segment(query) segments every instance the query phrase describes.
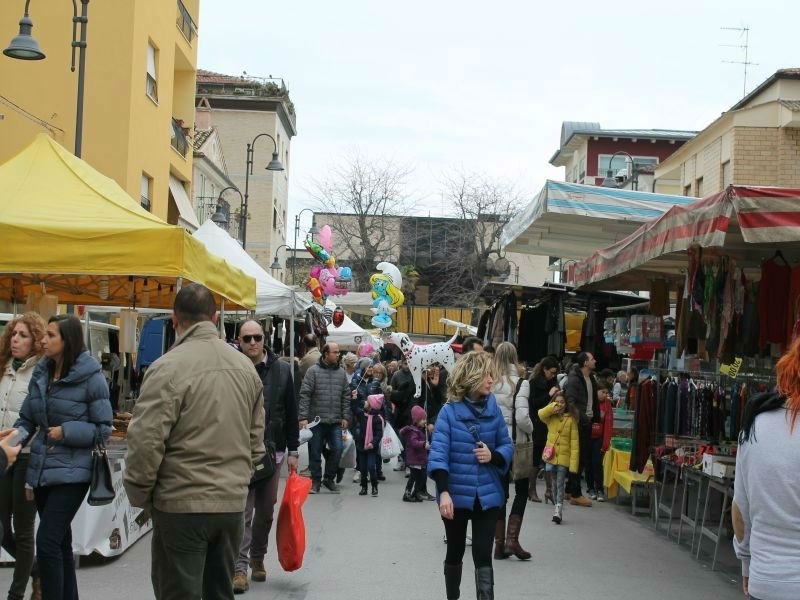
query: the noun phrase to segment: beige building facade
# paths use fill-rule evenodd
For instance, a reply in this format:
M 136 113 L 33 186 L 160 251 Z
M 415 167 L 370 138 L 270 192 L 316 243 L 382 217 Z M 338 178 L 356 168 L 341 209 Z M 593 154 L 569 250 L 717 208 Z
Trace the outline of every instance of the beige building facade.
M 286 243 L 289 183 L 291 168 L 291 139 L 297 134 L 294 108 L 282 80 L 262 79 L 229 76 L 200 70 L 197 77 L 196 102 L 198 113 L 203 112 L 203 128 L 212 128 L 216 130 L 225 160 L 229 179 L 247 199 L 245 249 L 264 269 L 268 270 L 279 246 Z M 237 212 L 245 209 L 235 193 L 226 193 L 227 200 L 231 203 L 232 221 L 238 221 Z M 268 171 L 265 167 L 272 159 L 273 151 L 277 152 L 284 171 Z M 248 144 L 252 144 L 252 173 L 247 177 Z M 242 239 L 240 229 L 231 234 Z M 201 195 L 209 195 L 205 189 Z
M 800 187 L 800 69 L 786 69 L 778 71 L 655 168 L 655 180 L 680 181 L 680 195 L 699 197 L 707 196 L 721 191 L 731 184 L 754 186 Z

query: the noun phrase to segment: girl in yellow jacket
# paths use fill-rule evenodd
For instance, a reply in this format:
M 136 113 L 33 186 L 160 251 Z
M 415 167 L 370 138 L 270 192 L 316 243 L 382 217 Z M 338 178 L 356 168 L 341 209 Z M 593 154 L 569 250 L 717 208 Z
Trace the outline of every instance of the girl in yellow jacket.
M 579 465 L 579 439 L 578 426 L 580 415 L 578 410 L 574 403 L 567 403 L 562 392 L 558 392 L 553 398 L 552 402 L 538 411 L 539 418 L 548 428 L 548 432 L 545 455 L 552 446 L 554 450 L 552 457 L 545 459 L 547 474 L 556 473 L 553 479 L 555 490 L 555 507 L 552 521 L 559 525 L 562 521 L 562 511 L 567 471 L 577 474 Z

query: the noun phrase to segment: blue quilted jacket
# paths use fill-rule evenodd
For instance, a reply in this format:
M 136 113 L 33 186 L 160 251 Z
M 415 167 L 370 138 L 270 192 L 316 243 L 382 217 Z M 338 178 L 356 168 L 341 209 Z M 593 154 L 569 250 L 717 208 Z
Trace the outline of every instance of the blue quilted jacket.
M 99 363 L 87 352 L 82 352 L 67 375 L 54 382 L 48 392 L 48 365 L 52 359 L 43 359 L 36 365 L 29 387 L 29 393 L 22 406 L 15 427 L 23 427 L 30 433 L 36 432 L 31 443 L 31 456 L 26 477 L 27 483 L 34 487 L 41 487 L 72 483 L 87 482 L 91 480 L 92 451 L 96 435 L 105 441 L 111 433 L 112 413 L 108 387 Z M 47 441 L 48 427 L 61 426 L 63 430 L 63 439 L 58 441 Z
M 498 507 L 505 503 L 505 494 L 501 479 L 511 462 L 513 455 L 513 446 L 504 419 L 492 393 L 487 398 L 487 407 L 480 416 L 465 402 L 447 402 L 440 411 L 437 418 L 428 459 L 428 474 L 440 469 L 448 471 L 449 491 L 455 508 L 473 509 L 476 495 L 483 509 Z M 500 468 L 490 463 L 479 464 L 473 453 L 476 443 L 476 437 L 493 452 L 499 452 L 505 460 L 504 468 Z

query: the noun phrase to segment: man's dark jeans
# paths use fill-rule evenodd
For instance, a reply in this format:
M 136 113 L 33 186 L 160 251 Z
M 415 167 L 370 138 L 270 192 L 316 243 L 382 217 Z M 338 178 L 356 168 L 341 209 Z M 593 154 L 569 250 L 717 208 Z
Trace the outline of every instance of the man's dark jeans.
M 34 494 L 40 520 L 36 537 L 36 551 L 43 598 L 50 600 L 78 600 L 78 592 L 72 548 L 71 522 L 78 511 L 89 488 L 89 482 L 77 483 L 34 488 Z
M 577 475 L 570 472 L 567 490 L 573 497 L 579 497 L 582 495 L 581 486 L 581 473 L 591 473 L 591 422 L 587 421 L 580 424 L 578 429 L 580 450 L 579 470 Z
M 166 513 L 153 509 L 152 567 L 151 576 L 156 600 L 230 600 L 234 599 L 232 582 L 234 571 L 234 566 L 242 537 L 244 520 L 243 512 L 227 513 Z
M 312 428 L 313 438 L 308 442 L 309 462 L 311 477 L 314 482 L 319 482 L 323 479 L 335 480 L 336 474 L 342 453 L 342 434 L 341 423 L 320 423 Z M 324 476 L 322 475 L 321 454 L 326 442 L 331 452 L 326 458 Z

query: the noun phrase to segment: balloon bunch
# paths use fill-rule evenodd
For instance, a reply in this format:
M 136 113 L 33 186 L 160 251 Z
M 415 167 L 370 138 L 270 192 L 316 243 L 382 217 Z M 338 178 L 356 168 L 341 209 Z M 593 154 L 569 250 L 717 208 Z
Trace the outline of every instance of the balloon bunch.
M 311 292 L 316 302 L 324 306 L 326 299 L 330 296 L 342 296 L 348 294 L 352 281 L 352 272 L 349 266 L 337 268 L 335 258 L 331 252 L 332 244 L 332 233 L 329 225 L 324 225 L 318 235 L 318 242 L 310 239 L 304 241 L 305 248 L 320 264 L 315 265 L 311 268 L 306 285 L 307 289 Z
M 381 272 L 373 274 L 370 278 L 372 289 L 373 307 L 371 311 L 375 315 L 371 320 L 372 325 L 380 329 L 385 329 L 393 325 L 391 314 L 396 313 L 396 308 L 403 304 L 404 296 L 401 290 L 402 284 L 402 277 L 398 268 L 393 264 L 386 262 L 381 262 L 376 266 Z

